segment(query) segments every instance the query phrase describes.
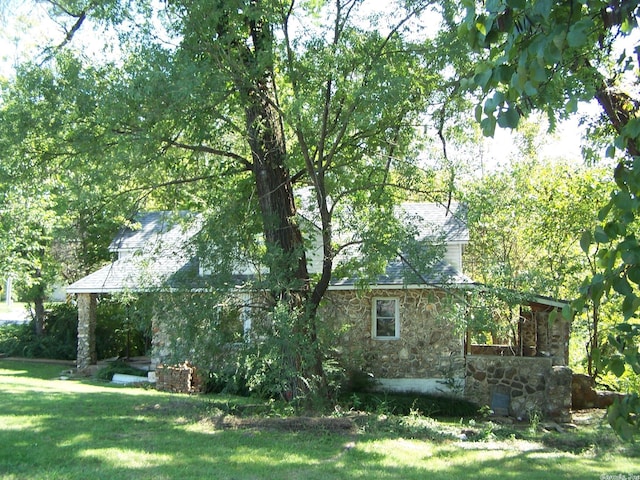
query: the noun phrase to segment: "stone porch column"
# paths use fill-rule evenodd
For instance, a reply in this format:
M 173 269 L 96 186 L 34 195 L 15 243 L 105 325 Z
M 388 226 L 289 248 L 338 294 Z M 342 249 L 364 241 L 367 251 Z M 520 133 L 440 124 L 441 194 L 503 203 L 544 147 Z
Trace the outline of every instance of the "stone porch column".
M 78 324 L 77 367 L 79 371 L 97 363 L 95 335 L 96 319 L 96 307 L 97 303 L 95 294 L 81 293 L 77 295 L 78 315 Z

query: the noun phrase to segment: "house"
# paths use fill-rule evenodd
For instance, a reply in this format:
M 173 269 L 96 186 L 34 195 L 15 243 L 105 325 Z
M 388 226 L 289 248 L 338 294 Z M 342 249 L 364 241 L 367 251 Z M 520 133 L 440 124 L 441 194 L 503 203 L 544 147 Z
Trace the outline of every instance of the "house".
M 448 206 L 430 203 L 403 204 L 398 214 L 411 223 L 421 237 L 439 236 L 444 246 L 442 260 L 433 263 L 427 271 L 420 271 L 401 255 L 388 262 L 385 272 L 365 289 L 360 287 L 357 278 L 334 278 L 318 311 L 323 320 L 342 332 L 335 350 L 348 368 L 370 372 L 384 389 L 429 392 L 464 396 L 503 413 L 525 417 L 534 411 L 565 420 L 571 401 L 571 371 L 567 368 L 569 323 L 557 313 L 565 303 L 540 296 L 524 298 L 519 311 L 517 339 L 510 345 L 477 345 L 472 343 L 466 320 L 472 294 L 482 294 L 483 288 L 463 274 L 463 250 L 469 239 L 462 206 L 454 203 Z M 199 217 L 186 213 L 153 212 L 139 217 L 139 228 L 122 230 L 109 248 L 118 256 L 112 263 L 81 279 L 67 289 L 68 293 L 77 295 L 79 315 L 78 336 L 78 369 L 95 364 L 95 312 L 97 296 L 130 290 L 137 291 L 158 289 L 171 290 L 181 276 L 202 277 L 207 271 L 187 246 L 202 226 Z M 159 325 L 155 327 L 153 362 L 159 365 L 166 357 L 167 334 Z M 251 328 L 250 313 L 244 312 L 244 329 Z

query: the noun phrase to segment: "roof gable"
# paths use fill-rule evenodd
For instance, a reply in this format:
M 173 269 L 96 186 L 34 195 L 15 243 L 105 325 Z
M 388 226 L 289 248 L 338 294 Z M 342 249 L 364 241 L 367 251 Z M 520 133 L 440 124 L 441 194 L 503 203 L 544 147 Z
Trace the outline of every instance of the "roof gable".
M 424 239 L 441 236 L 446 243 L 469 243 L 469 233 L 466 221 L 467 215 L 467 210 L 466 206 L 457 202 L 451 202 L 447 205 L 439 203 L 413 202 L 407 202 L 399 205 L 400 215 L 416 228 L 419 238 Z

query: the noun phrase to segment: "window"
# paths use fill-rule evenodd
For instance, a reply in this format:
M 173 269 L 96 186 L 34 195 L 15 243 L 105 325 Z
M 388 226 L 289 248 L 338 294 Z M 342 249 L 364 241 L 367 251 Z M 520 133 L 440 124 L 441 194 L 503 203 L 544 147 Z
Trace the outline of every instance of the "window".
M 372 333 L 374 338 L 379 339 L 395 339 L 399 338 L 399 302 L 397 298 L 374 298 L 372 309 Z

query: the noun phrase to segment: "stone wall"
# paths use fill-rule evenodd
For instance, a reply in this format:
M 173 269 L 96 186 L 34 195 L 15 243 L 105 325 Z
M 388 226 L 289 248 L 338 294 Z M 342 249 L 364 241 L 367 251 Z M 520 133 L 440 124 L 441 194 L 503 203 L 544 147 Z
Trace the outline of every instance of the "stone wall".
M 440 379 L 444 381 L 464 377 L 463 331 L 456 327 L 456 320 L 447 314 L 451 309 L 451 297 L 440 291 L 429 289 L 392 289 L 363 292 L 350 290 L 328 291 L 320 311 L 321 317 L 342 332 L 337 342 L 337 349 L 345 362 L 355 369 L 361 369 L 371 373 L 378 379 Z M 372 302 L 374 297 L 394 297 L 399 299 L 400 319 L 400 334 L 398 339 L 379 340 L 372 337 Z M 462 327 L 461 318 L 457 326 Z
M 466 360 L 465 396 L 481 405 L 490 405 L 498 413 L 526 419 L 534 413 L 561 421 L 570 420 L 571 396 L 571 369 L 563 366 L 554 366 L 551 358 L 533 357 L 504 357 L 500 356 L 468 355 Z

